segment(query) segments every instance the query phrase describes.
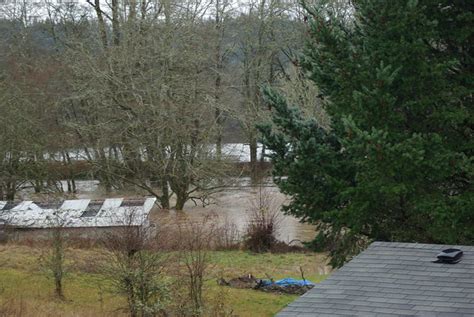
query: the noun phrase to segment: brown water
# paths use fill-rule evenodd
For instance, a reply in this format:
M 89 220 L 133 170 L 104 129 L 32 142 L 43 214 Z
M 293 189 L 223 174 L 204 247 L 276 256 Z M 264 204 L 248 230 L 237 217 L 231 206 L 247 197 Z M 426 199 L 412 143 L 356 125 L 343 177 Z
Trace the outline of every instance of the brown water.
M 278 188 L 274 186 L 270 182 L 269 186 L 261 188 L 247 186 L 228 188 L 221 192 L 217 193 L 213 196 L 213 203 L 205 207 L 201 205 L 196 205 L 190 200 L 186 205 L 184 211 L 177 212 L 173 210 L 167 211 L 154 208 L 151 214 L 152 221 L 156 223 L 159 228 L 160 223 L 177 223 L 185 221 L 202 221 L 204 217 L 212 216 L 214 221 L 235 225 L 236 229 L 242 234 L 251 217 L 252 211 L 258 199 L 263 196 L 270 200 L 269 204 L 273 210 L 279 210 L 284 203 L 288 202 L 288 198 L 279 192 Z M 315 235 L 315 231 L 314 226 L 302 223 L 294 217 L 280 213 L 278 216 L 277 237 L 279 240 L 287 242 L 298 241 L 308 241 L 313 239 Z M 85 199 L 97 199 L 117 197 L 126 197 L 128 198 L 147 195 L 143 191 L 131 189 L 116 191 L 107 194 L 99 185 L 99 181 L 77 181 L 77 188 L 78 191 L 74 198 Z M 21 198 L 26 199 L 32 197 L 31 193 L 24 192 Z
M 175 221 L 184 221 L 188 220 L 195 221 L 199 221 L 207 216 L 216 216 L 217 221 L 221 223 L 234 224 L 239 232 L 243 233 L 251 217 L 256 201 L 260 196 L 258 188 L 242 188 L 240 189 L 227 189 L 226 191 L 216 194 L 214 204 L 204 207 L 200 206 L 196 206 L 191 202 L 187 203 L 184 211 L 178 212 L 173 210 L 169 211 L 155 210 L 153 215 L 158 222 L 163 221 L 167 223 Z M 277 237 L 279 240 L 287 242 L 308 241 L 313 239 L 315 235 L 315 230 L 313 226 L 299 222 L 295 217 L 285 215 L 278 213 Z M 266 195 L 271 196 L 271 209 L 275 210 L 279 210 L 282 205 L 287 202 L 287 198 L 274 187 L 264 189 Z

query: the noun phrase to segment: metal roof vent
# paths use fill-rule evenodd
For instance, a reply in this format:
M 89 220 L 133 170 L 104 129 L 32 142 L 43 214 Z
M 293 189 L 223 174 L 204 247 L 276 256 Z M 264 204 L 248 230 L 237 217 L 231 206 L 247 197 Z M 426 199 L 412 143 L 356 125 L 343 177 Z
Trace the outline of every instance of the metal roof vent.
M 442 263 L 455 264 L 461 261 L 462 255 L 463 257 L 463 253 L 464 252 L 459 249 L 451 248 L 443 250 L 441 253 L 440 252 L 437 256 L 437 260 L 433 261 L 435 263 Z

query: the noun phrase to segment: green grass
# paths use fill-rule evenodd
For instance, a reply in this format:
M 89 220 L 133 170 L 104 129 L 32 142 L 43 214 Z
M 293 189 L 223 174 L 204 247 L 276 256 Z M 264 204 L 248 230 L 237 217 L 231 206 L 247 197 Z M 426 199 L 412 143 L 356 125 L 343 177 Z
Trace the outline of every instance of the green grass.
M 121 310 L 126 304 L 124 297 L 106 292 L 108 281 L 94 271 L 100 250 L 85 250 L 75 249 L 68 252 L 71 271 L 64 279 L 65 301 L 56 300 L 53 293 L 53 282 L 42 272 L 37 262 L 42 250 L 25 246 L 8 245 L 0 247 L 0 315 L 17 316 L 121 316 Z M 271 276 L 276 279 L 284 277 L 301 278 L 300 265 L 307 279 L 318 283 L 326 277 L 323 270 L 326 259 L 324 255 L 315 253 L 255 254 L 239 251 L 210 252 L 210 265 L 204 291 L 206 298 L 213 298 L 223 294 L 225 304 L 236 316 L 272 316 L 297 296 L 266 293 L 254 290 L 236 289 L 217 285 L 216 279 L 220 277 L 229 278 L 249 274 L 259 277 Z
M 53 282 L 40 272 L 35 273 L 22 271 L 14 269 L 0 269 L 0 279 L 2 306 L 5 315 L 15 315 L 4 311 L 10 309 L 16 312 L 21 310 L 24 312 L 16 315 L 21 316 L 70 316 L 74 315 L 83 316 L 115 315 L 117 309 L 124 306 L 125 302 L 123 298 L 105 293 L 100 295 L 100 279 L 92 274 L 81 274 L 71 273 L 64 280 L 64 291 L 66 299 L 63 301 L 56 299 L 53 293 Z

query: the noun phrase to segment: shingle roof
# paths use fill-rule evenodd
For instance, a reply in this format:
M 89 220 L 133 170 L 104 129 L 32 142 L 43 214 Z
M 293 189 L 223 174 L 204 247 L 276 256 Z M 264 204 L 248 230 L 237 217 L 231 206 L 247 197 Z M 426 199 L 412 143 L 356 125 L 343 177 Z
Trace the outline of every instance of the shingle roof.
M 455 246 L 407 243 L 374 242 L 365 250 L 324 281 L 290 304 L 276 316 L 282 317 L 291 316 L 442 316 L 474 316 L 474 246 Z M 456 264 L 432 263 L 439 252 L 450 247 L 460 248 L 464 253 L 462 261 Z

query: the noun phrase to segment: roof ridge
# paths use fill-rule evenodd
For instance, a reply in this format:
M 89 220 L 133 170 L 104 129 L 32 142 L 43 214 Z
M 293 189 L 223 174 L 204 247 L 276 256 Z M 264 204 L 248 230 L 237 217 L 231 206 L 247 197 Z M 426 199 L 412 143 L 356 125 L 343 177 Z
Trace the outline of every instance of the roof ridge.
M 383 247 L 396 248 L 415 249 L 436 250 L 440 250 L 450 248 L 458 248 L 464 251 L 474 251 L 474 246 L 465 245 L 445 244 L 433 244 L 412 242 L 394 242 L 378 241 L 374 241 L 369 247 Z

